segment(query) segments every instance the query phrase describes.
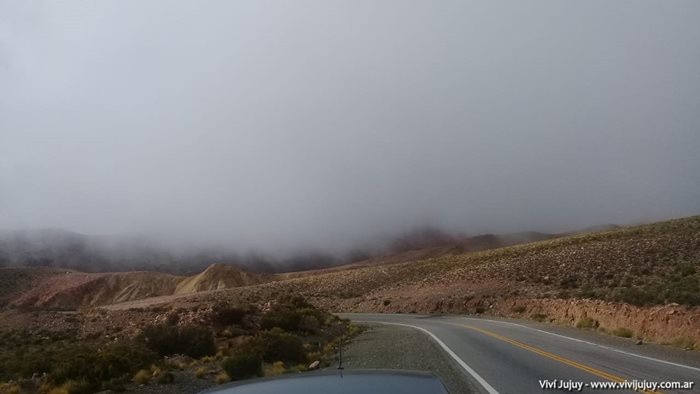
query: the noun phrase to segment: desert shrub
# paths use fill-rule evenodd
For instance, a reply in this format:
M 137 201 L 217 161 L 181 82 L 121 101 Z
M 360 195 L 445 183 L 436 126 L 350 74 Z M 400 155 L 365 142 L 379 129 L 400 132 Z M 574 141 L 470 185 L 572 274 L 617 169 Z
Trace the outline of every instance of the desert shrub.
M 231 379 L 226 372 L 222 372 L 218 374 L 217 374 L 215 378 L 215 382 L 218 384 L 222 384 L 230 381 Z
M 300 363 L 306 361 L 306 353 L 305 353 L 302 340 L 298 336 L 285 332 L 277 328 L 261 333 L 256 339 L 253 344 L 260 349 L 263 361 L 270 362 L 281 361 L 285 362 Z
M 166 371 L 167 372 L 160 373 L 157 377 L 157 378 L 156 382 L 161 385 L 170 384 L 174 382 L 175 378 L 172 372 Z
M 261 327 L 266 330 L 270 330 L 274 328 L 279 328 L 288 331 L 298 331 L 302 319 L 302 315 L 294 306 L 286 304 L 276 304 L 269 311 L 264 314 L 260 322 Z
M 234 306 L 223 303 L 218 303 L 212 308 L 211 319 L 214 324 L 222 327 L 235 324 L 238 325 L 242 325 L 247 315 L 254 313 L 251 306 L 246 307 Z
M 259 353 L 245 351 L 247 352 L 241 352 L 225 359 L 224 360 L 221 365 L 223 369 L 226 373 L 229 379 L 236 380 L 247 379 L 249 378 L 263 376 L 262 363 L 262 358 Z
M 266 365 L 264 368 L 264 376 L 278 376 L 284 374 L 286 370 L 284 363 L 280 361 L 278 361 L 271 364 Z
M 18 384 L 14 383 L 0 383 L 0 393 L 5 394 L 20 394 L 20 387 Z
M 128 375 L 123 375 L 125 376 L 110 379 L 102 384 L 102 388 L 109 391 L 114 392 L 121 392 L 125 390 L 125 384 L 129 383 L 129 379 Z
M 386 306 L 390 305 L 391 304 L 391 300 L 390 299 L 386 299 L 383 301 L 383 305 Z
M 561 288 L 566 289 L 573 289 L 578 287 L 578 279 L 576 275 L 569 275 L 561 280 L 559 284 Z
M 693 350 L 696 346 L 695 340 L 689 337 L 685 337 L 681 336 L 674 339 L 671 343 L 671 345 L 685 349 Z
M 87 392 L 102 387 L 104 382 L 130 374 L 134 371 L 144 367 L 156 360 L 156 355 L 146 349 L 136 346 L 125 344 L 113 344 L 99 351 L 89 346 L 75 346 L 65 350 L 59 359 L 55 360 L 55 367 L 50 373 L 51 379 L 57 383 L 61 383 L 69 381 L 76 382 L 84 383 L 90 387 Z
M 183 354 L 195 358 L 200 358 L 208 355 L 212 355 L 216 352 L 216 348 L 213 333 L 208 329 L 203 327 L 191 326 L 180 327 L 164 325 L 153 325 L 145 328 L 142 333 L 141 337 L 148 347 L 162 356 L 166 356 L 176 354 Z
M 591 288 L 587 287 L 582 289 L 581 289 L 577 292 L 577 296 L 580 298 L 589 298 L 593 299 L 598 298 L 596 291 Z
M 617 328 L 612 331 L 613 335 L 626 338 L 630 338 L 634 335 L 633 331 L 627 328 Z
M 590 329 L 597 328 L 599 325 L 598 321 L 594 319 L 587 317 L 583 317 L 576 323 L 576 327 L 579 328 L 586 329 Z
M 84 381 L 78 381 L 70 380 L 55 388 L 49 391 L 49 394 L 90 394 L 94 393 L 94 384 Z
M 664 302 L 663 295 L 658 289 L 647 286 L 643 287 L 623 287 L 616 289 L 613 293 L 613 299 L 635 305 L 641 306 L 646 305 L 658 304 Z
M 277 304 L 274 304 L 271 309 L 262 316 L 260 323 L 261 327 L 266 330 L 270 330 L 276 327 L 290 332 L 303 331 L 315 333 L 325 322 L 329 321 L 329 314 L 316 308 L 300 296 L 287 296 L 279 299 Z
M 201 367 L 200 367 L 195 370 L 195 377 L 197 377 L 199 379 L 203 378 L 207 374 L 207 370 L 205 368 Z
M 677 270 L 678 274 L 684 277 L 696 274 L 697 271 L 694 265 L 690 264 L 680 264 L 677 268 Z
M 535 313 L 530 316 L 531 319 L 539 322 L 543 322 L 547 317 L 547 315 L 545 314 L 539 313 Z
M 674 302 L 679 304 L 696 305 L 700 305 L 700 282 L 696 276 L 690 274 L 687 276 L 675 277 L 668 283 L 665 294 L 665 297 L 668 302 Z
M 134 383 L 139 384 L 147 384 L 149 383 L 152 376 L 152 374 L 150 370 L 146 369 L 141 369 L 134 375 L 133 379 L 132 379 Z
M 317 317 L 312 315 L 303 315 L 299 324 L 299 330 L 310 333 L 317 333 L 320 329 L 321 325 Z
M 7 380 L 23 377 L 28 379 L 34 373 L 48 373 L 50 380 L 50 384 L 55 387 L 73 381 L 65 387 L 73 387 L 72 391 L 77 392 L 84 382 L 89 386 L 88 392 L 107 387 L 111 381 L 115 384 L 122 377 L 130 378 L 134 371 L 149 365 L 157 359 L 157 355 L 137 343 L 119 343 L 111 344 L 100 349 L 93 345 L 77 344 L 71 341 L 67 341 L 48 339 L 37 342 L 35 337 L 25 336 L 21 343 L 17 343 L 15 348 L 10 352 L 0 352 L 0 379 Z
M 229 338 L 233 338 L 250 334 L 249 330 L 236 326 L 231 326 L 221 331 L 221 335 L 224 337 Z
M 346 327 L 346 333 L 347 337 L 352 338 L 353 338 L 365 331 L 367 328 L 367 326 L 363 326 L 354 324 L 348 324 Z
M 287 304 L 297 308 L 314 308 L 303 296 L 291 294 L 286 296 L 278 298 L 278 302 L 281 304 Z

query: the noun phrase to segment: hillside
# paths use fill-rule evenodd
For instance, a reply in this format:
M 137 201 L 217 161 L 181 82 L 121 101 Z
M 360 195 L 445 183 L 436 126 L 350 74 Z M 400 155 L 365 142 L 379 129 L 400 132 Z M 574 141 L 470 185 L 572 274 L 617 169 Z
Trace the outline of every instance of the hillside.
M 87 273 L 49 268 L 0 268 L 0 305 L 27 306 L 69 310 L 84 306 L 106 305 L 155 297 L 178 294 L 185 294 L 261 283 L 270 278 L 221 264 L 213 264 L 202 273 L 189 277 L 185 277 L 155 272 Z
M 222 264 L 213 264 L 199 274 L 186 278 L 178 283 L 173 294 L 184 294 L 215 290 L 259 284 L 269 279 L 262 275 L 244 271 Z
M 366 311 L 437 313 L 490 313 L 550 320 L 574 325 L 583 319 L 592 319 L 608 326 L 628 325 L 640 333 L 661 340 L 671 340 L 678 336 L 690 336 L 700 341 L 700 312 L 693 306 L 700 304 L 700 217 L 696 216 L 641 226 L 572 236 L 474 253 L 408 262 L 367 266 L 348 270 L 311 274 L 240 289 L 234 289 L 203 296 L 211 297 L 265 298 L 280 292 L 297 292 L 334 311 Z
M 199 275 L 180 277 L 154 273 L 88 274 L 62 270 L 37 269 L 33 280 L 20 270 L 11 270 L 16 285 L 33 289 L 24 293 L 5 288 L 0 293 L 13 304 L 65 308 L 89 305 L 109 305 L 109 310 L 125 310 L 163 304 L 171 306 L 209 304 L 233 299 L 241 301 L 260 302 L 287 293 L 301 294 L 318 305 L 334 311 L 351 312 L 483 313 L 530 318 L 574 325 L 586 323 L 605 329 L 628 327 L 641 336 L 656 341 L 700 341 L 700 257 L 700 216 L 639 226 L 563 237 L 469 253 L 459 254 L 454 249 L 446 255 L 404 262 L 400 259 L 436 251 L 435 247 L 397 253 L 399 262 L 369 260 L 360 265 L 290 274 L 264 276 L 221 265 L 213 265 Z M 490 236 L 480 245 L 497 246 Z
M 487 234 L 465 237 L 457 237 L 444 235 L 436 236 L 433 230 L 426 234 L 422 232 L 417 233 L 413 232 L 407 237 L 399 237 L 390 252 L 363 259 L 350 264 L 306 271 L 282 273 L 275 275 L 281 279 L 290 279 L 326 273 L 343 271 L 378 265 L 411 262 L 429 259 L 448 257 L 494 249 L 515 245 L 534 242 L 562 237 L 567 234 L 554 234 L 535 232 L 526 232 L 507 234 Z

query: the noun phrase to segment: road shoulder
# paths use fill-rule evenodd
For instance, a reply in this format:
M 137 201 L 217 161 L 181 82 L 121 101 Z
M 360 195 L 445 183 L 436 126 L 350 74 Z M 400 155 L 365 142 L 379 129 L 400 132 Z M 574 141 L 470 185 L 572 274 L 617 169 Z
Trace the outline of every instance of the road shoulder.
M 377 324 L 362 324 L 369 328 L 352 341 L 343 352 L 343 364 L 346 369 L 399 369 L 432 372 L 439 376 L 451 394 L 468 393 L 476 393 L 480 392 L 475 382 L 470 379 L 451 357 L 444 352 L 430 337 L 418 330 L 407 327 Z

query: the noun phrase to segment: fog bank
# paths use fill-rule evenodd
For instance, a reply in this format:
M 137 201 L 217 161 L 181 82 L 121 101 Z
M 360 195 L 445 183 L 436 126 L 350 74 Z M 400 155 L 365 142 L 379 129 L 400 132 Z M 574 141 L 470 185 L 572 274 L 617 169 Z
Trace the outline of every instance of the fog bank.
M 216 244 L 230 250 L 261 250 L 277 253 L 311 249 L 340 255 L 375 239 L 425 225 L 466 234 L 532 231 L 561 232 L 607 223 L 627 224 L 700 213 L 700 23 L 699 1 L 620 1 L 562 2 L 553 0 L 529 3 L 384 1 L 213 2 L 115 1 L 57 3 L 0 1 L 0 229 L 62 228 L 88 234 L 143 234 L 172 241 Z

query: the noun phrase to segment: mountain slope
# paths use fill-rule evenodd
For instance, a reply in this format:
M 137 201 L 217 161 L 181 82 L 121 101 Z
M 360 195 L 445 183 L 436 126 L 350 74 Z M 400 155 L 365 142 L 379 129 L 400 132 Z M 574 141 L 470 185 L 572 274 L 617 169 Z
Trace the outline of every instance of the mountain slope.
M 56 309 L 75 309 L 82 306 L 92 306 L 105 305 L 175 294 L 185 294 L 261 283 L 270 278 L 221 264 L 214 264 L 201 273 L 190 277 L 185 277 L 155 272 L 142 271 L 138 272 L 88 273 L 48 268 L 0 268 L 0 305 L 29 306 Z
M 627 327 L 653 340 L 672 341 L 685 337 L 700 342 L 700 217 L 696 216 L 641 226 L 560 238 L 472 253 L 407 262 L 373 265 L 320 273 L 309 273 L 274 282 L 195 297 L 227 297 L 265 299 L 281 292 L 299 293 L 332 310 L 346 312 L 489 313 L 552 320 L 573 325 L 591 320 L 610 330 Z
M 221 264 L 213 264 L 199 274 L 187 278 L 179 282 L 173 294 L 183 294 L 214 290 L 258 284 L 266 281 L 266 277 L 262 275 L 240 270 L 233 267 Z

